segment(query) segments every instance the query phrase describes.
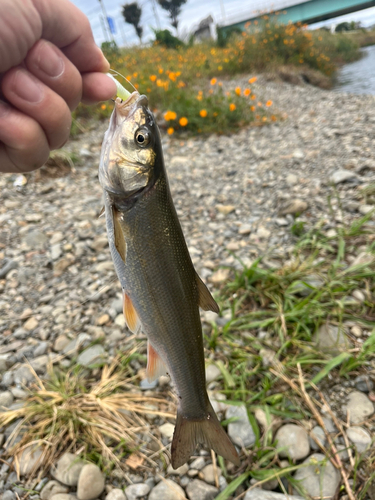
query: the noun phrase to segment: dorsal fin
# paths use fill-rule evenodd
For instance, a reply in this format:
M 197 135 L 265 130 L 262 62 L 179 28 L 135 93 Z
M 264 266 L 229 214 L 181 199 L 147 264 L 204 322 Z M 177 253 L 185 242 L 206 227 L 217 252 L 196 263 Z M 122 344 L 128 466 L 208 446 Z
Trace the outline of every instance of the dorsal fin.
M 125 263 L 126 259 L 126 243 L 119 219 L 120 216 L 119 211 L 118 213 L 114 207 L 113 209 L 113 213 L 114 233 L 115 246 L 124 263 Z
M 219 307 L 207 287 L 196 272 L 196 280 L 199 300 L 198 301 L 199 306 L 205 311 L 211 310 L 216 313 L 219 313 Z
M 141 326 L 141 324 L 137 313 L 129 296 L 123 291 L 123 311 L 126 323 L 129 329 L 132 333 L 137 334 Z
M 147 349 L 147 370 L 146 372 L 148 381 L 151 382 L 156 379 L 163 375 L 167 375 L 167 370 L 165 365 L 161 358 L 157 352 L 148 340 Z

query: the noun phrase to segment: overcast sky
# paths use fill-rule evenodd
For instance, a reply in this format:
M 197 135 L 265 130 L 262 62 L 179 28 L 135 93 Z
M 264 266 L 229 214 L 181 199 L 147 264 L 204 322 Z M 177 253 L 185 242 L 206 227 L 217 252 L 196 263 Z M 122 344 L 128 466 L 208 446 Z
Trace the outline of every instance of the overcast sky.
M 246 13 L 250 14 L 270 8 L 277 10 L 293 4 L 301 3 L 301 0 L 188 0 L 182 8 L 180 19 L 179 31 L 183 33 L 190 32 L 204 18 L 211 15 L 216 23 L 232 20 L 242 16 L 246 19 Z M 126 3 L 130 3 L 134 0 L 102 0 L 108 16 L 114 19 L 117 33 L 114 37 L 119 46 L 135 44 L 138 40 L 133 27 L 125 23 L 121 14 L 122 6 Z M 144 29 L 144 41 L 150 40 L 152 33 L 152 28 L 158 28 L 158 21 L 162 29 L 168 28 L 173 32 L 166 12 L 158 6 L 157 0 L 138 0 L 138 4 L 142 7 L 141 25 Z M 97 44 L 100 45 L 105 39 L 102 24 L 103 15 L 99 0 L 72 0 L 89 18 Z M 375 24 L 375 6 L 374 7 L 319 24 L 330 24 L 334 22 L 349 21 L 361 21 L 364 26 Z M 157 15 L 153 14 L 155 8 Z

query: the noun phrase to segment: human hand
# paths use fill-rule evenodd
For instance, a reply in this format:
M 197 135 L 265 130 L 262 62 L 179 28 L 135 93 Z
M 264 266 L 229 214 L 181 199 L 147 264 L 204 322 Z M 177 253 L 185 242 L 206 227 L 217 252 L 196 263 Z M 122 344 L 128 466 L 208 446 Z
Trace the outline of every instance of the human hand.
M 81 100 L 87 104 L 109 99 L 117 93 L 115 83 L 103 73 L 109 70 L 109 63 L 95 44 L 88 18 L 68 0 L 0 0 L 0 172 L 27 172 L 42 166 L 48 158 L 50 150 L 59 148 L 65 143 L 69 135 L 71 122 L 71 111 L 75 109 Z

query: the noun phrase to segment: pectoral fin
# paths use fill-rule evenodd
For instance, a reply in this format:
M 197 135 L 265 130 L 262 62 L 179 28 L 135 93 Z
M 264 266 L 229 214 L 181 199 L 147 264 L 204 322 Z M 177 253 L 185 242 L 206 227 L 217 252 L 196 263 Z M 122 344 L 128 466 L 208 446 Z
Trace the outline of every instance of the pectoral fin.
M 119 220 L 120 214 L 113 208 L 114 237 L 115 243 L 116 248 L 124 263 L 125 263 L 126 259 L 126 243 L 122 229 Z
M 146 372 L 148 381 L 151 382 L 156 379 L 163 375 L 167 375 L 167 370 L 165 365 L 159 355 L 148 340 L 147 349 L 148 356 L 147 363 L 147 370 Z
M 200 307 L 205 311 L 211 310 L 216 313 L 219 313 L 219 307 L 214 299 L 211 294 L 207 287 L 196 272 L 196 280 L 198 292 L 199 300 L 198 302 Z
M 141 324 L 137 313 L 129 296 L 123 291 L 123 311 L 126 323 L 129 329 L 132 333 L 137 334 L 141 326 Z
M 104 205 L 100 211 L 98 218 L 101 218 L 105 213 L 105 207 Z

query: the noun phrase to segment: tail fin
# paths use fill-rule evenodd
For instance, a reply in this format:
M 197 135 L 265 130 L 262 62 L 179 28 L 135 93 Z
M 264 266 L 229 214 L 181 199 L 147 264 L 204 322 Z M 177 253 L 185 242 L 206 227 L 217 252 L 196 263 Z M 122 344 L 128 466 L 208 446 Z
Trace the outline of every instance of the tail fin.
M 184 418 L 179 409 L 177 410 L 177 419 L 173 437 L 171 450 L 172 458 L 172 467 L 176 469 L 186 463 L 195 450 L 197 444 L 201 443 L 212 449 L 218 454 L 237 465 L 241 464 L 236 450 L 220 423 L 210 403 L 208 402 L 206 418 L 201 420 Z

